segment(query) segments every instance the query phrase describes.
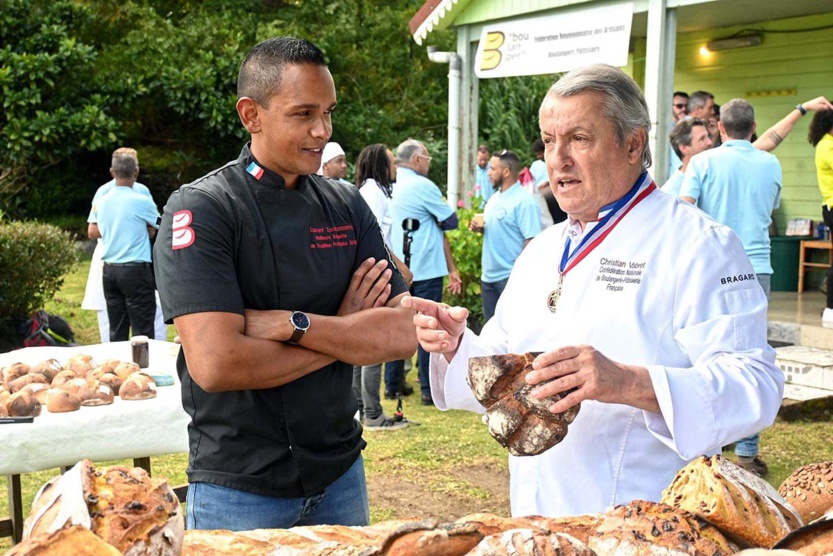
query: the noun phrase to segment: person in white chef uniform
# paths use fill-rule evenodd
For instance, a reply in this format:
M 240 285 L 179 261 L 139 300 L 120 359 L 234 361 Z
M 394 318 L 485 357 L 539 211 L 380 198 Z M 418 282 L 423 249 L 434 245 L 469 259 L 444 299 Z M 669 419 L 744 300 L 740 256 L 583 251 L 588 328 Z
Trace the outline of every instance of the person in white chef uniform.
M 774 364 L 775 352 L 766 342 L 767 301 L 737 235 L 689 204 L 658 191 L 647 171 L 652 161 L 647 142 L 650 123 L 646 102 L 636 83 L 619 69 L 604 65 L 592 65 L 569 72 L 551 87 L 538 111 L 550 184 L 559 204 L 570 218 L 536 236 L 518 258 L 493 317 L 477 336 L 466 327 L 467 310 L 412 297 L 403 299 L 403 305 L 417 309 L 414 319 L 419 341 L 431 355 L 431 392 L 438 408 L 483 411 L 465 382 L 469 357 L 507 353 L 540 352 L 526 378 L 539 398 L 575 389 L 549 409 L 559 413 L 578 403 L 582 405 L 563 442 L 537 456 L 510 457 L 512 515 L 566 516 L 596 512 L 637 499 L 657 501 L 678 470 L 696 456 L 719 453 L 721 447 L 769 426 L 774 420 L 782 398 L 784 375 Z

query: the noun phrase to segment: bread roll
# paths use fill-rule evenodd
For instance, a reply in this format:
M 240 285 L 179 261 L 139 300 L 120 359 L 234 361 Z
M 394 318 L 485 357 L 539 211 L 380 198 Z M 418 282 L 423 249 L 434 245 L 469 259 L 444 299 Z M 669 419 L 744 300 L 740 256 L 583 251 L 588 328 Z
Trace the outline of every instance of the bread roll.
M 18 362 L 7 367 L 2 370 L 2 379 L 4 383 L 9 384 L 14 380 L 28 374 L 30 369 L 29 365 Z
M 34 417 L 40 415 L 41 411 L 41 405 L 34 396 L 30 392 L 21 391 L 10 395 L 6 403 L 6 406 L 9 416 L 19 416 L 26 417 L 30 416 Z
M 4 398 L 0 395 L 0 417 L 5 417 L 9 416 L 8 411 Z
M 88 529 L 78 524 L 33 538 L 29 538 L 14 546 L 5 556 L 121 556 L 121 552 L 101 539 Z
M 38 364 L 31 368 L 30 373 L 37 373 L 45 377 L 50 384 L 54 378 L 63 368 L 59 361 L 55 358 L 39 362 Z
M 133 374 L 141 371 L 140 367 L 136 363 L 130 362 L 122 362 L 117 366 L 116 366 L 113 372 L 115 374 L 124 382 L 129 376 Z
M 56 374 L 53 378 L 51 382 L 51 387 L 59 387 L 65 384 L 74 379 L 78 378 L 75 373 L 69 370 L 63 370 Z
M 100 377 L 99 382 L 108 386 L 112 389 L 115 395 L 119 395 L 119 391 L 123 381 L 119 377 L 114 374 L 110 373 L 106 373 Z
M 748 546 L 770 548 L 781 538 L 802 524 L 800 516 L 769 483 L 716 454 L 710 458 L 705 456 L 695 459 L 677 473 L 670 486 L 662 493 L 662 502 L 674 507 L 683 509 L 702 517 L 739 542 Z
M 107 367 L 100 365 L 90 370 L 84 377 L 87 380 L 99 380 L 101 376 L 111 371 Z
M 797 511 L 804 522 L 808 523 L 820 517 L 833 507 L 833 460 L 806 465 L 796 470 L 779 486 L 779 492 Z
M 119 390 L 119 396 L 124 400 L 142 400 L 155 398 L 157 394 L 156 384 L 150 375 L 138 372 L 130 375 L 122 384 Z
M 533 387 L 527 384 L 524 377 L 531 369 L 531 365 L 537 354 L 528 353 L 475 357 L 469 359 L 468 382 L 476 398 L 487 409 L 484 418 L 491 435 L 513 455 L 519 456 L 540 454 L 563 440 L 567 433 L 568 426 L 577 416 L 580 406 L 576 405 L 565 412 L 557 414 L 552 413 L 549 408 L 568 393 L 562 393 L 542 399 L 530 397 Z
M 80 409 L 81 405 L 81 401 L 78 396 L 60 388 L 50 388 L 46 394 L 46 404 L 47 410 L 51 413 L 59 413 L 76 411 Z
M 108 385 L 94 381 L 90 381 L 83 387 L 79 389 L 78 394 L 82 406 L 99 406 L 112 404 L 114 400 L 114 392 Z
M 38 383 L 46 385 L 49 384 L 45 377 L 37 373 L 29 373 L 10 382 L 8 385 L 10 392 L 14 393 L 21 390 L 29 384 Z
M 46 404 L 46 394 L 50 388 L 48 384 L 38 383 L 32 383 L 25 386 L 21 391 L 26 391 L 33 395 L 36 399 L 42 406 Z
M 100 366 L 106 369 L 106 372 L 114 373 L 115 370 L 121 362 L 120 360 L 116 359 L 108 359 L 102 362 Z
M 0 384 L 0 405 L 5 405 L 5 403 L 8 398 L 11 394 L 8 388 L 5 384 Z
M 56 387 L 63 390 L 64 390 L 76 396 L 78 396 L 79 391 L 87 385 L 86 379 L 77 377 L 65 383 Z
M 826 516 L 800 528 L 794 531 L 778 542 L 774 548 L 795 551 L 805 556 L 830 556 L 833 552 L 833 513 Z
M 83 377 L 92 369 L 97 366 L 91 355 L 77 354 L 70 358 L 64 368 L 73 372 L 78 377 Z

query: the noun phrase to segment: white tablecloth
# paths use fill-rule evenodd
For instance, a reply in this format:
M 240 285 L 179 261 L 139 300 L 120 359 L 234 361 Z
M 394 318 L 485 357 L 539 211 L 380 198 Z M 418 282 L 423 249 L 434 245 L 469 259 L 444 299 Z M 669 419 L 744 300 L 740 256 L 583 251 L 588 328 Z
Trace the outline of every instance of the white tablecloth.
M 0 424 L 0 475 L 18 474 L 72 465 L 84 458 L 99 461 L 144 457 L 188 451 L 187 425 L 190 417 L 182 410 L 180 385 L 175 368 L 179 345 L 168 342 L 149 340 L 150 365 L 144 371 L 152 375 L 171 374 L 175 379 L 174 385 L 158 387 L 158 396 L 152 400 L 124 401 L 117 397 L 114 403 L 106 406 L 84 407 L 75 412 L 51 414 L 44 408 L 40 416 L 34 418 L 34 423 L 12 424 Z M 73 347 L 44 347 L 28 348 L 0 354 L 0 368 L 18 362 L 34 365 L 43 360 L 54 358 L 65 364 L 71 355 L 79 353 L 92 355 L 99 362 L 112 358 L 127 361 L 133 360 L 129 341 Z

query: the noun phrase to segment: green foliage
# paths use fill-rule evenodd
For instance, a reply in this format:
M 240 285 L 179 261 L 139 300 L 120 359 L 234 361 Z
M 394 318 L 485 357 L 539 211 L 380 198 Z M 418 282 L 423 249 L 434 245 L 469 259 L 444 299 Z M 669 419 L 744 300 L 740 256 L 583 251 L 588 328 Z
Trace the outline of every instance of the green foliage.
M 470 231 L 468 227 L 473 216 L 481 210 L 460 208 L 457 212 L 460 224 L 457 230 L 446 232 L 452 251 L 453 257 L 462 281 L 462 291 L 459 295 L 444 294 L 444 301 L 450 305 L 466 307 L 469 311 L 469 326 L 477 332 L 483 324 L 483 313 L 481 293 L 481 259 L 483 240 L 482 234 Z M 480 206 L 480 197 L 474 197 L 473 205 Z
M 538 110 L 547 91 L 554 81 L 553 76 L 526 76 L 498 79 L 482 80 L 481 85 L 480 133 L 483 140 L 494 151 L 506 148 L 515 152 L 519 155 L 523 165 L 528 165 L 534 158 L 531 148 L 533 142 L 540 134 L 538 123 Z
M 44 2 L 29 0 L 8 0 L 0 17 L 0 63 L 0 87 L 3 109 L 0 113 L 0 205 L 8 213 L 20 213 L 29 192 L 44 169 L 59 163 L 79 150 L 95 150 L 110 146 L 116 139 L 115 130 L 118 124 L 106 111 L 107 89 L 91 78 L 97 57 L 96 48 L 76 38 L 91 16 L 90 10 L 79 3 L 66 1 Z
M 33 222 L 0 223 L 0 267 L 3 271 L 0 275 L 0 345 L 7 348 L 15 340 L 9 335 L 13 332 L 15 319 L 24 318 L 48 301 L 62 285 L 64 275 L 77 263 L 79 256 L 68 234 L 55 226 Z

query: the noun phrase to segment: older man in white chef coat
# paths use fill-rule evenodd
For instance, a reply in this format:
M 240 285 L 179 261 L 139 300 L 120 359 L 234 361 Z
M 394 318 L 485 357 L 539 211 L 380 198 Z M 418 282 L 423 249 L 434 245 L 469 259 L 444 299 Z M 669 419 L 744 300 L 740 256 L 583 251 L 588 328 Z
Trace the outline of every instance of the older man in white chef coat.
M 720 452 L 721 447 L 772 424 L 780 404 L 784 379 L 766 339 L 767 302 L 739 239 L 732 231 L 686 203 L 659 192 L 646 171 L 651 161 L 647 140 L 650 127 L 647 105 L 636 83 L 619 69 L 597 64 L 570 72 L 549 89 L 538 114 L 551 187 L 568 220 L 539 234 L 519 256 L 494 315 L 478 336 L 466 328 L 467 309 L 406 297 L 402 304 L 418 309 L 414 320 L 421 345 L 431 353 L 431 391 L 439 409 L 459 408 L 482 412 L 465 381 L 469 356 L 540 351 L 527 378 L 538 398 L 576 389 L 549 409 L 559 413 L 580 402 L 582 408 L 563 442 L 538 456 L 510 457 L 512 514 L 559 516 L 595 512 L 636 499 L 657 500 L 676 472 L 695 456 Z

